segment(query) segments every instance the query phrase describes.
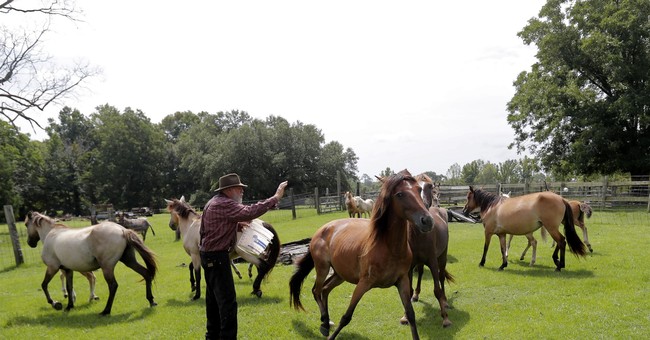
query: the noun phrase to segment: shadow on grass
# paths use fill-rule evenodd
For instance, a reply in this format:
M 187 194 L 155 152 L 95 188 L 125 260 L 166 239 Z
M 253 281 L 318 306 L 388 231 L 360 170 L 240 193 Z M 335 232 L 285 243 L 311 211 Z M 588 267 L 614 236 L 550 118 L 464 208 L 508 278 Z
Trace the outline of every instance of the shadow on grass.
M 42 326 L 49 328 L 88 328 L 88 324 L 96 327 L 100 327 L 106 325 L 135 322 L 148 318 L 150 314 L 155 312 L 155 307 L 144 308 L 138 316 L 135 312 L 121 313 L 116 313 L 113 311 L 112 315 L 103 316 L 98 313 L 103 309 L 103 305 L 99 310 L 85 313 L 78 313 L 81 311 L 76 307 L 69 312 L 61 311 L 55 311 L 50 307 L 42 308 L 38 311 L 46 314 L 32 314 L 32 316 L 20 316 L 8 319 L 6 323 L 6 327 Z M 86 306 L 86 310 L 91 309 Z M 49 310 L 52 310 L 50 314 Z
M 418 317 L 416 314 L 418 325 L 418 332 L 422 338 L 453 338 L 457 332 L 469 322 L 470 318 L 469 313 L 453 308 L 452 297 L 447 299 L 450 306 L 447 310 L 449 319 L 452 323 L 452 325 L 446 328 L 442 328 L 442 319 L 438 302 L 436 299 L 434 304 L 423 301 L 414 302 L 414 304 L 424 304 L 424 314 Z
M 556 267 L 537 263 L 531 267 L 529 262 L 524 260 L 525 261 L 516 260 L 518 261 L 508 262 L 508 266 L 502 272 L 507 275 L 516 275 L 536 277 L 542 277 L 555 278 L 557 277 L 581 279 L 595 277 L 593 271 L 581 269 L 573 269 L 569 266 L 564 268 L 559 272 L 555 271 Z M 499 268 L 497 267 L 492 268 L 484 267 L 483 269 L 499 272 Z
M 293 328 L 302 338 L 307 339 L 322 339 L 323 337 L 318 329 L 319 328 L 308 327 L 304 322 L 296 320 L 292 320 L 292 324 Z M 337 335 L 337 339 L 341 339 L 343 340 L 347 339 L 366 340 L 371 339 L 367 337 L 354 332 L 346 332 L 347 328 L 348 327 L 344 327 L 342 331 Z M 330 336 L 332 332 L 333 333 L 336 328 L 336 324 L 330 328 Z

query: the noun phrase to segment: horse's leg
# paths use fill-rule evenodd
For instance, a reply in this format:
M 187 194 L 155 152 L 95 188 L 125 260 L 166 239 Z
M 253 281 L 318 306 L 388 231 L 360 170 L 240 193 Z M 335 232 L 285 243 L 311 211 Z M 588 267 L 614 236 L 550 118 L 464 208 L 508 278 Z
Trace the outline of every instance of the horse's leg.
M 350 323 L 355 309 L 362 297 L 367 291 L 371 289 L 371 285 L 364 280 L 360 280 L 357 284 L 355 288 L 348 307 L 346 311 L 340 320 L 339 324 L 328 339 L 335 339 L 336 337 L 344 327 Z M 418 339 L 417 331 L 413 332 L 415 325 L 415 316 L 410 299 L 410 285 L 407 277 L 403 276 L 399 284 L 399 288 L 400 297 L 405 308 L 407 316 L 413 335 L 413 339 Z
M 66 298 L 68 297 L 68 294 L 66 288 L 65 279 L 65 275 L 64 271 L 61 270 L 60 273 L 60 278 L 62 287 L 63 297 Z
M 326 279 L 324 284 L 322 294 L 321 293 L 322 302 L 326 311 L 328 311 L 328 299 L 329 295 L 334 288 L 345 282 L 340 276 L 335 273 Z M 329 333 L 329 329 L 334 323 L 330 320 L 329 316 L 325 319 L 321 319 L 322 324 L 321 325 L 321 334 L 326 335 L 323 331 L 324 331 L 323 326 L 327 323 L 326 331 Z
M 509 251 L 509 250 L 511 246 L 511 242 L 514 236 L 513 234 L 510 234 L 508 240 L 506 250 L 507 255 Z
M 411 298 L 411 301 L 419 301 L 419 295 L 421 291 L 421 283 L 424 270 L 424 264 L 420 264 L 416 266 L 416 268 L 418 273 L 418 277 L 416 287 L 414 292 Z M 412 286 L 412 282 L 411 280 L 411 284 Z M 412 280 L 412 275 L 411 278 Z
M 153 277 L 150 273 L 148 269 L 144 266 L 140 264 L 135 256 L 135 251 L 133 247 L 128 247 L 120 259 L 120 261 L 137 273 L 142 276 L 145 281 L 146 287 L 146 298 L 150 304 L 150 307 L 156 306 L 157 304 L 154 300 L 151 287 L 152 285 Z
M 231 265 L 233 269 L 237 275 L 239 279 L 242 279 L 242 276 L 240 272 L 236 266 L 234 262 L 234 261 L 231 260 Z
M 192 260 L 191 261 L 189 265 L 189 271 L 191 287 L 191 291 L 194 292 L 196 289 L 196 283 L 194 275 L 194 264 Z
M 323 336 L 328 336 L 330 328 L 329 315 L 327 305 L 327 299 L 323 299 L 323 290 L 329 271 L 330 266 L 329 262 L 318 261 L 318 259 L 314 259 L 314 266 L 316 273 L 316 278 L 313 285 L 312 289 L 312 293 L 315 300 L 319 308 L 321 316 L 320 318 L 321 322 L 320 331 Z
M 587 228 L 582 221 L 577 221 L 580 223 L 576 224 L 582 229 L 583 233 L 583 237 L 585 245 L 587 245 L 588 248 L 590 252 L 593 252 L 593 250 L 589 241 L 588 238 Z
M 96 278 L 93 272 L 89 271 L 90 272 L 81 272 L 82 275 L 86 277 L 89 283 L 90 293 L 89 302 L 91 302 L 94 300 L 99 300 L 99 298 L 95 293 Z
M 55 301 L 51 299 L 48 288 L 49 283 L 53 277 L 59 270 L 59 268 L 54 268 L 48 267 L 45 272 L 45 276 L 42 282 L 41 287 L 45 295 L 47 301 L 53 308 L 57 310 L 61 310 L 63 308 L 61 302 Z
M 433 276 L 434 282 L 434 295 L 438 300 L 440 308 L 441 316 L 443 319 L 442 327 L 448 327 L 453 323 L 449 320 L 447 311 L 448 305 L 447 298 L 444 289 L 444 283 L 445 277 L 440 274 L 445 272 L 446 268 L 441 268 L 440 263 L 436 260 L 431 260 L 429 266 Z M 505 241 L 505 235 L 504 238 Z
M 200 298 L 201 294 L 200 282 L 201 280 L 201 267 L 200 256 L 198 253 L 192 255 L 192 262 L 194 270 L 194 277 L 196 278 L 195 287 L 195 294 L 192 300 L 196 300 Z
M 252 273 L 252 268 L 255 266 L 251 263 L 250 262 L 248 269 L 248 274 L 249 278 L 252 278 L 253 274 Z
M 528 244 L 521 257 L 520 260 L 523 260 L 525 254 L 528 249 L 532 246 L 532 256 L 530 264 L 530 267 L 534 265 L 536 261 L 536 256 L 537 242 L 533 235 L 533 233 L 529 233 L 525 235 L 528 240 Z
M 483 253 L 482 258 L 479 264 L 480 267 L 484 266 L 486 259 L 486 255 L 488 251 L 491 238 L 492 234 L 491 234 L 486 231 L 485 234 L 485 240 Z
M 109 296 L 106 304 L 104 310 L 99 314 L 104 316 L 110 314 L 115 296 L 118 286 L 118 284 L 115 278 L 114 271 L 114 266 L 108 265 L 106 267 L 102 266 L 102 270 L 104 278 L 107 284 L 109 291 Z
M 65 311 L 68 311 L 75 307 L 74 306 L 74 305 L 76 298 L 73 288 L 73 271 L 69 269 L 60 269 L 65 273 L 66 281 L 66 289 L 68 293 L 68 304 L 65 309 Z
M 502 264 L 499 269 L 500 271 L 507 267 L 508 263 L 508 259 L 506 247 L 506 234 L 499 234 L 498 236 L 499 238 L 501 251 L 502 253 Z
M 547 228 L 547 230 L 556 243 L 556 246 L 552 256 L 553 260 L 556 265 L 556 271 L 561 271 L 561 269 L 565 267 L 565 257 L 566 241 L 564 236 L 559 233 L 558 227 L 551 229 Z M 558 261 L 558 251 L 561 254 Z
M 406 317 L 411 330 L 412 335 L 412 339 L 419 339 L 419 335 L 418 335 L 415 317 L 415 313 L 410 299 L 410 289 L 408 279 L 407 277 L 402 277 L 396 284 L 405 312 Z M 355 297 L 357 294 L 357 290 L 360 286 L 358 284 L 353 295 L 350 307 L 352 307 L 352 301 L 356 307 L 356 305 L 362 296 L 358 296 L 358 299 L 354 302 Z M 349 307 L 344 317 L 350 312 L 349 317 L 351 318 L 352 314 Z M 360 287 L 365 290 L 361 295 L 366 291 L 370 289 L 370 287 Z M 340 325 L 339 328 L 343 328 Z

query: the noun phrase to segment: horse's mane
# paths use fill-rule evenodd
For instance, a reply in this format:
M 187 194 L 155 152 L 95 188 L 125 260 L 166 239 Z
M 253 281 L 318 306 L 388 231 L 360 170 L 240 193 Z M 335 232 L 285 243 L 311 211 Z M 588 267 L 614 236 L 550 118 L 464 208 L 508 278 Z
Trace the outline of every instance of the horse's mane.
M 377 199 L 377 201 L 373 208 L 373 211 L 371 215 L 371 225 L 373 229 L 371 239 L 376 239 L 385 234 L 389 227 L 388 222 L 388 214 L 392 196 L 392 193 L 396 186 L 400 184 L 404 180 L 413 182 L 417 182 L 406 169 L 396 174 L 392 175 L 387 178 L 384 178 L 382 187 Z
M 414 177 L 418 181 L 422 181 L 424 182 L 433 184 L 433 182 L 431 178 L 425 173 L 422 173 Z
M 472 191 L 474 195 L 474 199 L 480 206 L 480 211 L 484 211 L 500 202 L 505 198 L 502 196 L 485 191 L 481 189 L 476 189 Z
M 29 212 L 28 215 L 28 219 L 30 215 L 33 222 L 33 223 L 39 227 L 41 227 L 44 221 L 49 223 L 52 227 L 57 228 L 70 228 L 64 224 L 58 223 L 52 218 L 46 215 L 36 212 Z
M 173 198 L 175 199 L 172 199 L 171 207 L 180 217 L 184 218 L 188 218 L 191 213 L 193 213 L 197 215 L 199 215 L 189 204 L 189 203 Z

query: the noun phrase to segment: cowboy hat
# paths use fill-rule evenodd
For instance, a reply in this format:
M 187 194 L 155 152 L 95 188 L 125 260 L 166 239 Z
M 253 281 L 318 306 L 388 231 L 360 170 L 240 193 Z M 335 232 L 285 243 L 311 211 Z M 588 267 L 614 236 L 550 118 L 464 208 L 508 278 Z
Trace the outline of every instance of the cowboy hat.
M 220 177 L 218 183 L 219 187 L 213 191 L 221 191 L 228 188 L 237 186 L 242 187 L 246 187 L 248 186 L 242 183 L 241 182 L 239 176 L 235 173 L 231 173 Z

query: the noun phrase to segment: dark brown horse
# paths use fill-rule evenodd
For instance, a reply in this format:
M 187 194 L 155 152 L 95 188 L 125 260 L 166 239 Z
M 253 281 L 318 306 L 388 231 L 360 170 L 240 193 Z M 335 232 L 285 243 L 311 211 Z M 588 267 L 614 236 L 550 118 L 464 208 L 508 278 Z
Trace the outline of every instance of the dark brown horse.
M 408 222 L 424 233 L 432 230 L 433 220 L 420 196 L 422 188 L 406 169 L 399 173 L 383 179 L 382 188 L 372 213 L 371 219 L 341 219 L 332 221 L 322 226 L 312 237 L 309 252 L 296 263 L 296 270 L 290 280 L 290 304 L 297 310 L 304 308 L 300 300 L 300 293 L 303 282 L 312 269 L 316 268 L 316 278 L 312 292 L 321 312 L 321 321 L 320 332 L 327 337 L 330 332 L 330 320 L 328 308 L 328 296 L 335 287 L 346 281 L 356 285 L 349 305 L 338 326 L 329 338 L 333 339 L 350 322 L 355 309 L 363 295 L 372 288 L 397 287 L 414 340 L 419 338 L 415 322 L 415 315 L 410 298 L 410 287 L 408 274 L 412 261 L 412 254 L 408 245 Z M 330 269 L 334 270 L 330 276 Z
M 434 184 L 430 177 L 425 174 L 419 174 L 416 179 L 422 188 L 422 198 L 434 220 L 433 230 L 427 233 L 423 233 L 409 224 L 409 236 L 408 240 L 413 256 L 412 267 L 409 273 L 412 288 L 412 275 L 414 270 L 418 272 L 418 277 L 415 291 L 412 290 L 412 301 L 418 301 L 421 288 L 421 282 L 425 264 L 430 269 L 434 283 L 434 294 L 439 303 L 440 307 L 441 315 L 443 319 L 443 327 L 447 327 L 452 324 L 448 317 L 447 308 L 449 308 L 444 287 L 444 281 L 454 282 L 453 276 L 446 270 L 447 260 L 447 254 L 449 238 L 448 225 L 448 217 L 446 209 L 439 207 L 438 198 L 439 190 Z M 404 316 L 400 322 L 404 323 L 408 322 Z
M 491 236 L 495 234 L 499 237 L 502 255 L 502 264 L 498 270 L 503 270 L 507 265 L 506 234 L 521 235 L 527 235 L 541 227 L 545 228 L 557 244 L 552 256 L 558 272 L 565 267 L 565 249 L 568 242 L 570 251 L 576 255 L 584 257 L 586 253 L 586 247 L 577 234 L 574 227 L 572 210 L 568 202 L 558 195 L 551 192 L 542 192 L 529 194 L 512 198 L 507 198 L 475 188 L 471 187 L 467 195 L 467 202 L 462 212 L 467 215 L 476 209 L 480 209 L 480 214 L 485 230 L 485 243 L 480 266 L 484 266 Z M 564 225 L 565 237 L 559 232 L 559 223 Z

